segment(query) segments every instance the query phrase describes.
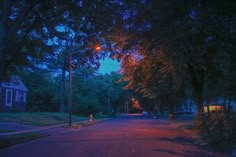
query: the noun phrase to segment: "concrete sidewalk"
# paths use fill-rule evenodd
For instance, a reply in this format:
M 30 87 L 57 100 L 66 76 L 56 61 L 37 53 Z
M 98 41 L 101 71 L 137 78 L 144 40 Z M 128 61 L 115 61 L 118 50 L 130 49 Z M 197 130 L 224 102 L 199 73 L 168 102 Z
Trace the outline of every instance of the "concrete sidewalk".
M 69 128 L 68 123 L 61 123 L 63 124 L 59 124 L 47 126 L 39 127 L 37 126 L 34 128 L 21 130 L 9 132 L 0 133 L 0 136 L 14 135 L 18 134 L 27 133 L 31 132 L 44 131 L 55 128 L 59 128 L 64 127 L 66 128 L 68 126 Z M 74 126 L 78 128 L 85 126 L 91 125 L 94 124 L 107 120 L 111 119 L 109 118 L 105 118 L 103 119 L 96 120 L 92 123 L 90 123 L 89 120 L 86 120 L 74 122 L 72 123 L 72 127 Z

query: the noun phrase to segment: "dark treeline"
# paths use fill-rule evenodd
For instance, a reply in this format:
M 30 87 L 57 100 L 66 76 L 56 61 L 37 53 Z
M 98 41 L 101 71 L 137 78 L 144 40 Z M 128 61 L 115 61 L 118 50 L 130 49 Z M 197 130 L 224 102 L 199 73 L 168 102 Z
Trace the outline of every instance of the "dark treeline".
M 122 75 L 114 73 L 108 74 L 98 74 L 93 70 L 84 69 L 80 69 L 73 72 L 73 98 L 72 100 L 73 104 L 73 113 L 78 114 L 94 114 L 99 113 L 106 114 L 110 114 L 114 111 L 123 111 L 124 105 L 131 95 L 131 91 L 124 91 L 123 89 L 124 83 L 117 83 L 121 76 Z M 45 111 L 58 112 L 60 109 L 60 74 L 52 73 L 45 71 L 23 71 L 20 76 L 25 83 L 29 90 L 27 102 L 27 111 Z M 68 78 L 67 76 L 66 81 L 65 94 L 65 107 L 64 112 L 68 112 Z

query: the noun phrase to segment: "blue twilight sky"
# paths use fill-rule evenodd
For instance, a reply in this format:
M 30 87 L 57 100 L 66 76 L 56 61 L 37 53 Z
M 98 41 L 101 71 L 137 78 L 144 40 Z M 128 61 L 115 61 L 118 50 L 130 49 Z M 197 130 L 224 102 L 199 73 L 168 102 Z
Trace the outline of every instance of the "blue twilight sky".
M 113 60 L 109 58 L 105 58 L 105 59 L 100 61 L 100 67 L 98 71 L 100 73 L 104 74 L 108 74 L 112 72 L 112 71 L 116 71 L 120 70 L 120 63 L 115 60 Z

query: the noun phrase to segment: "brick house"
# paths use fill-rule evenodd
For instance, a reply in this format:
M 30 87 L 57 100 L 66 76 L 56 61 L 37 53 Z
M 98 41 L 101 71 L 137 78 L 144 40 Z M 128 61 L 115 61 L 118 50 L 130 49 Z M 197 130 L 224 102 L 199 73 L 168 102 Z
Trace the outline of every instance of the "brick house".
M 19 111 L 26 111 L 26 99 L 28 90 L 24 84 L 19 77 L 15 76 L 13 77 L 11 77 L 10 81 L 6 82 L 0 82 L 0 112 Z

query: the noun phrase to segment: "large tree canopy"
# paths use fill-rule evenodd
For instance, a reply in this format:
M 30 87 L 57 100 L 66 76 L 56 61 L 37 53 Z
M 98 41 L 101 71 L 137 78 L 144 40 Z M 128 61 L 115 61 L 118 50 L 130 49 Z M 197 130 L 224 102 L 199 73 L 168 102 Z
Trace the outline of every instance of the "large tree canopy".
M 39 57 L 41 51 L 47 51 L 43 45 L 45 44 L 43 39 L 46 33 L 43 29 L 45 27 L 43 21 L 50 19 L 51 14 L 49 14 L 52 10 L 48 9 L 51 7 L 52 9 L 53 4 L 49 1 L 14 1 L 2 0 L 1 5 L 0 31 L 0 77 L 9 76 L 9 74 L 16 70 L 19 65 L 27 65 L 29 61 L 28 57 L 37 56 Z
M 235 66 L 233 61 L 235 48 L 235 22 L 236 13 L 234 9 L 236 3 L 230 0 L 226 1 L 204 1 L 200 0 L 190 1 L 186 0 L 160 1 L 151 1 L 145 2 L 145 7 L 135 4 L 127 3 L 129 7 L 137 13 L 130 12 L 128 17 L 123 19 L 123 24 L 120 28 L 115 30 L 113 35 L 109 36 L 111 40 L 118 41 L 116 45 L 121 47 L 121 53 L 114 55 L 123 61 L 123 67 L 124 79 L 130 82 L 128 87 L 133 88 L 147 96 L 158 95 L 158 92 L 169 94 L 164 90 L 171 91 L 167 86 L 161 87 L 166 84 L 175 90 L 180 86 L 182 80 L 187 78 L 191 80 L 192 93 L 198 107 L 199 119 L 203 113 L 203 101 L 214 89 L 218 88 L 224 89 L 222 94 L 220 89 L 214 96 L 224 96 L 227 90 L 232 94 L 232 88 L 228 88 L 233 84 L 230 78 L 235 78 Z M 163 52 L 166 59 L 162 59 L 160 52 Z M 224 85 L 219 85 L 219 82 L 224 82 Z M 158 89 L 154 92 L 150 92 L 154 89 Z M 172 75 L 169 74 L 172 68 Z
M 62 50 L 63 44 L 65 48 L 65 43 L 71 47 L 73 42 L 77 42 L 81 50 L 81 45 L 87 45 L 81 53 L 76 53 L 82 62 L 90 62 L 93 64 L 98 57 L 91 57 L 96 55 L 96 53 L 91 53 L 87 48 L 92 49 L 92 46 L 99 42 L 99 36 L 101 36 L 102 31 L 106 32 L 109 28 L 110 20 L 108 22 L 108 16 L 102 16 L 112 10 L 117 5 L 107 0 L 107 5 L 105 5 L 101 2 L 89 1 L 78 1 L 70 0 L 72 1 L 49 0 L 37 0 L 33 1 L 25 0 L 2 0 L 0 3 L 0 78 L 2 79 L 14 74 L 17 70 L 23 66 L 32 66 L 32 59 L 37 58 L 45 59 L 44 53 L 49 53 L 54 54 L 60 49 Z
M 34 58 L 42 58 L 39 63 L 45 62 L 49 66 L 58 68 L 65 72 L 67 65 L 66 61 L 68 52 L 77 51 L 78 53 L 74 54 L 73 65 L 85 65 L 98 64 L 99 56 L 108 49 L 110 56 L 121 60 L 125 81 L 130 81 L 126 88 L 132 88 L 150 98 L 158 98 L 162 97 L 171 98 L 176 101 L 176 95 L 183 93 L 183 87 L 186 87 L 186 81 L 188 89 L 192 89 L 191 95 L 197 103 L 199 119 L 202 119 L 204 99 L 209 99 L 212 97 L 220 97 L 235 98 L 235 87 L 233 78 L 235 78 L 235 38 L 236 26 L 235 22 L 236 14 L 235 8 L 236 2 L 232 0 L 227 0 L 223 2 L 220 0 L 174 0 L 170 1 L 156 0 L 137 0 L 133 1 L 123 0 L 89 1 L 79 0 L 62 1 L 58 0 L 43 1 L 37 0 L 33 1 L 23 0 L 3 0 L 0 5 L 1 9 L 0 28 L 0 79 L 10 75 L 18 70 L 21 66 L 28 66 L 34 64 Z M 92 49 L 95 43 L 101 43 L 104 50 L 101 54 L 94 53 Z

